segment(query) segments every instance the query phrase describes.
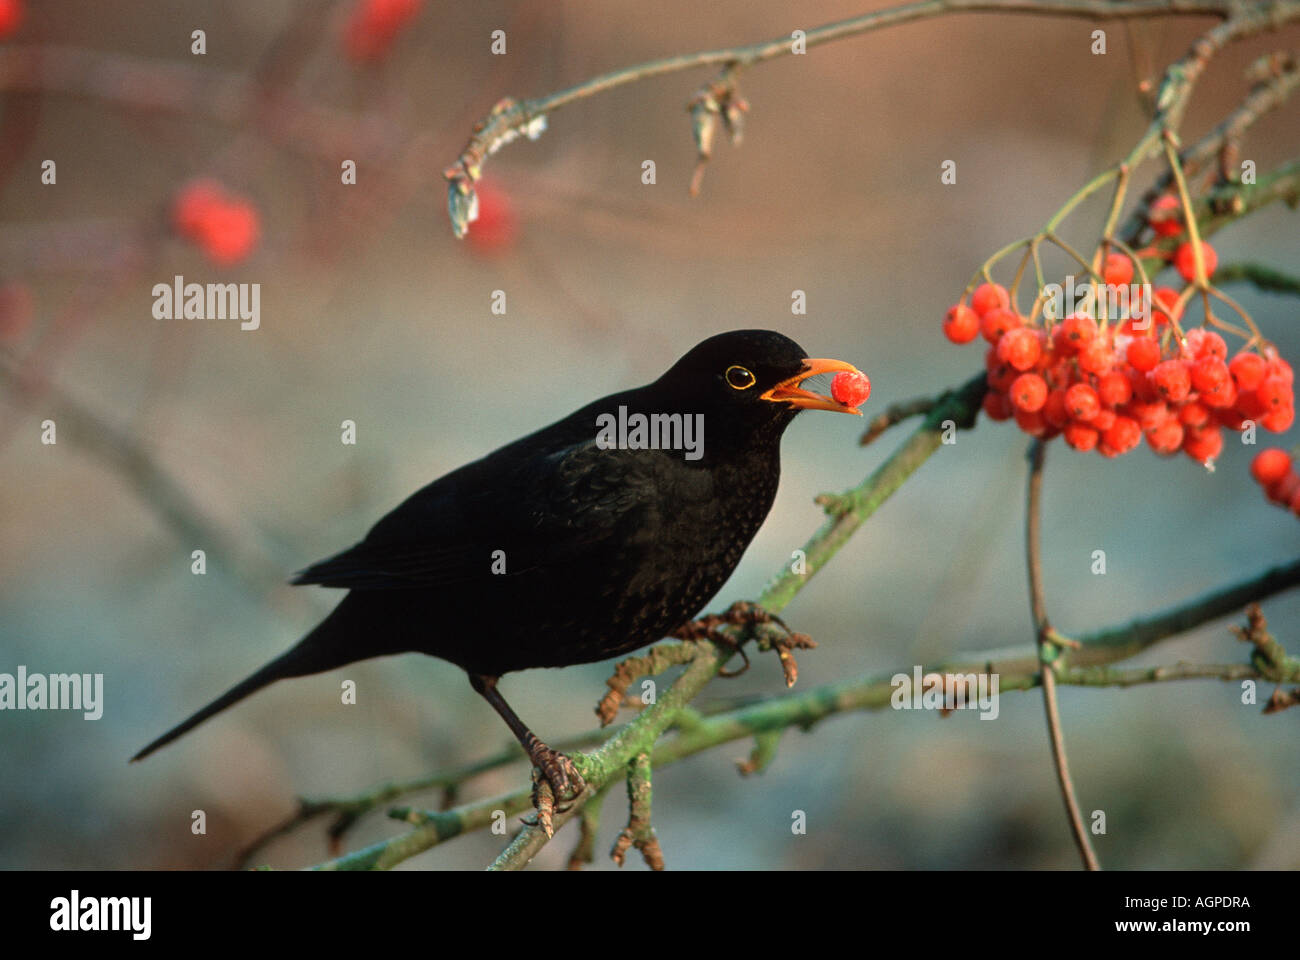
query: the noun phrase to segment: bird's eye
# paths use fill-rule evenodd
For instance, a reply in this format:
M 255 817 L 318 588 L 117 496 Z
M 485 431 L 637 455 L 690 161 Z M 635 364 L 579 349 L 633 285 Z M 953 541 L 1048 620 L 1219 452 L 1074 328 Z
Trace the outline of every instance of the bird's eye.
M 731 365 L 725 372 L 724 376 L 729 386 L 740 391 L 753 386 L 756 381 L 754 374 L 745 367 L 738 365 Z

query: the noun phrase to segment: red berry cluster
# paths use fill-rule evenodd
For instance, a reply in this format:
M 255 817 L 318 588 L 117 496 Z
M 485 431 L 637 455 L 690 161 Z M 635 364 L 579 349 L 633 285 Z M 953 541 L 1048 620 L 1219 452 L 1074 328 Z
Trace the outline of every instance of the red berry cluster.
M 344 32 L 344 45 L 349 57 L 358 62 L 376 61 L 384 57 L 397 37 L 418 14 L 423 0 L 358 0 L 347 21 Z
M 1287 452 L 1279 448 L 1266 448 L 1257 454 L 1251 464 L 1251 474 L 1261 486 L 1270 501 L 1300 516 L 1300 476 L 1294 468 L 1292 456 Z
M 214 262 L 221 265 L 231 265 L 244 259 L 256 245 L 260 235 L 260 217 L 255 206 L 246 199 L 229 193 L 217 182 L 205 179 L 191 182 L 179 190 L 173 203 L 172 220 L 177 233 L 194 243 Z
M 1061 434 L 1074 449 L 1115 457 L 1136 448 L 1144 437 L 1156 454 L 1171 455 L 1181 450 L 1198 463 L 1211 463 L 1223 449 L 1222 427 L 1240 431 L 1250 419 L 1277 433 L 1287 430 L 1295 419 L 1292 367 L 1269 347 L 1261 353 L 1244 350 L 1230 360 L 1222 336 L 1206 328 L 1191 330 L 1182 344 L 1167 325 L 1178 294 L 1168 287 L 1153 290 L 1152 322 L 1146 330 L 1135 329 L 1132 320 L 1102 326 L 1088 316 L 1071 315 L 1047 328 L 1032 326 L 1012 308 L 1006 288 L 986 282 L 974 290 L 970 307 L 959 303 L 948 310 L 943 325 L 947 338 L 962 344 L 981 334 L 990 343 L 985 360 L 989 387 L 983 411 L 993 420 L 1014 419 L 1023 431 L 1046 440 Z M 1127 284 L 1133 276 L 1129 258 L 1111 255 L 1103 271 L 1108 283 Z

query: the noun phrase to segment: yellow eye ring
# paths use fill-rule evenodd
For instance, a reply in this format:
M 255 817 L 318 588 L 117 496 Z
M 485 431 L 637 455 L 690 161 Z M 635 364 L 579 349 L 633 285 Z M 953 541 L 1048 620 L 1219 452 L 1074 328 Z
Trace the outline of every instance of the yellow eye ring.
M 754 385 L 756 381 L 754 374 L 745 367 L 738 365 L 732 365 L 725 370 L 724 378 L 730 387 L 737 390 L 745 390 Z

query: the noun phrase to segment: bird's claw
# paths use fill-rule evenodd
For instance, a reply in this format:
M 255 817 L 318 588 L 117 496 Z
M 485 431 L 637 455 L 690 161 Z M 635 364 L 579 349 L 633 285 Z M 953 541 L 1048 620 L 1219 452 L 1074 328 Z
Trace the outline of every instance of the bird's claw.
M 585 781 L 571 759 L 564 754 L 539 743 L 530 756 L 534 764 L 532 800 L 536 813 L 534 818 L 523 820 L 527 824 L 540 826 L 549 838 L 554 832 L 553 815 L 567 812 L 586 787 Z

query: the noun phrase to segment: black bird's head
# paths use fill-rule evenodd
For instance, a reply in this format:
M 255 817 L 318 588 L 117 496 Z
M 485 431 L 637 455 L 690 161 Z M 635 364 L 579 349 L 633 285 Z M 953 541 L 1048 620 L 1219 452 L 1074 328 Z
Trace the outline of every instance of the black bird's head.
M 857 371 L 853 365 L 840 360 L 809 358 L 799 344 L 779 333 L 765 330 L 739 330 L 716 335 L 703 341 L 690 350 L 652 386 L 661 398 L 673 397 L 678 403 L 687 403 L 713 420 L 709 431 L 715 438 L 721 432 L 739 439 L 756 434 L 779 434 L 801 410 L 823 410 L 861 415 L 857 408 L 802 388 L 802 382 L 818 374 Z

